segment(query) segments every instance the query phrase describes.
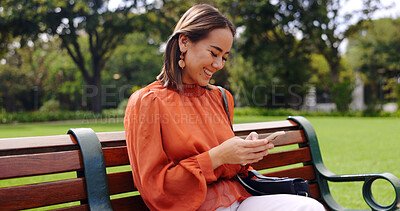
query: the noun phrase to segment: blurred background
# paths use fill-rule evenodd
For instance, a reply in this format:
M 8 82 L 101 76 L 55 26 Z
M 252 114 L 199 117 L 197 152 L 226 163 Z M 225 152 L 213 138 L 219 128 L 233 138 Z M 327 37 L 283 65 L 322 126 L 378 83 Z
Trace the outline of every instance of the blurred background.
M 216 7 L 232 21 L 238 30 L 226 66 L 212 77 L 211 83 L 224 86 L 232 93 L 235 99 L 234 123 L 283 120 L 290 115 L 301 115 L 307 117 L 316 129 L 325 165 L 332 171 L 338 174 L 377 172 L 390 172 L 400 178 L 399 158 L 400 138 L 399 110 L 400 98 L 400 2 L 395 0 L 212 0 L 205 1 L 179 0 L 0 0 L 0 138 L 9 138 L 25 136 L 41 136 L 65 134 L 69 128 L 89 127 L 98 132 L 122 131 L 124 114 L 128 98 L 135 91 L 154 81 L 162 67 L 165 43 L 179 18 L 188 8 L 197 3 L 207 3 Z M 362 183 L 329 184 L 334 197 L 341 205 L 354 209 L 370 209 L 362 200 Z M 375 199 L 381 204 L 390 205 L 395 198 L 395 191 L 388 182 L 374 183 L 373 190 Z M 0 187 L 9 187 L 9 181 L 0 181 Z
M 130 94 L 155 80 L 162 66 L 165 43 L 179 18 L 191 6 L 198 3 L 207 3 L 216 7 L 232 21 L 237 28 L 237 32 L 232 50 L 224 69 L 215 74 L 211 82 L 225 87 L 234 94 L 236 107 L 243 112 L 252 111 L 260 114 L 273 115 L 277 111 L 280 115 L 301 112 L 309 114 L 364 116 L 400 116 L 398 109 L 400 102 L 400 4 L 394 0 L 212 0 L 205 1 L 159 0 L 71 0 L 67 1 L 49 0 L 2 0 L 0 4 L 0 123 L 93 118 L 100 117 L 123 117 L 125 107 Z

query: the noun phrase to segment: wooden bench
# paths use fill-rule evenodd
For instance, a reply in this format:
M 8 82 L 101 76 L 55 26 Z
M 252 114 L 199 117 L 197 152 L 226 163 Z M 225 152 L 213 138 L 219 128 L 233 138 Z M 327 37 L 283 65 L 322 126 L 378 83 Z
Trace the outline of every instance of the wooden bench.
M 40 207 L 46 209 L 69 210 L 90 210 L 88 202 L 88 193 L 86 189 L 86 179 L 84 173 L 84 167 L 80 148 L 74 135 L 65 135 L 0 139 L 0 210 L 17 210 Z M 263 160 L 253 165 L 256 170 L 270 169 L 283 166 L 288 166 L 285 170 L 262 171 L 265 175 L 274 176 L 301 177 L 310 181 L 310 188 L 313 197 L 322 202 L 331 210 L 344 210 L 344 208 L 335 202 L 329 190 L 328 181 L 339 182 L 360 181 L 364 182 L 363 195 L 367 204 L 376 210 L 393 210 L 400 205 L 400 180 L 390 173 L 376 174 L 344 175 L 336 175 L 327 170 L 322 161 L 317 139 L 315 132 L 311 124 L 304 117 L 290 117 L 286 120 L 270 122 L 239 124 L 233 125 L 236 135 L 244 137 L 254 130 L 263 137 L 275 131 L 283 130 L 287 132 L 276 144 L 278 148 L 282 146 L 291 145 L 291 147 L 281 147 L 285 150 L 273 152 Z M 96 134 L 101 143 L 107 172 L 108 189 L 111 196 L 111 203 L 113 210 L 148 210 L 134 186 L 128 160 L 124 132 L 105 132 Z M 382 206 L 376 203 L 371 192 L 371 183 L 378 178 L 388 180 L 394 187 L 396 196 L 394 202 L 388 206 Z

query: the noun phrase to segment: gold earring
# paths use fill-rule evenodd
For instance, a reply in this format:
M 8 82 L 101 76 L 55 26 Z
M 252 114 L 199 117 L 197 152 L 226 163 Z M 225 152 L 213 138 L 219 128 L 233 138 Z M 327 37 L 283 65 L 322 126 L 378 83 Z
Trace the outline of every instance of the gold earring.
M 180 59 L 178 62 L 179 67 L 182 69 L 185 67 L 184 55 L 185 54 L 181 52 Z

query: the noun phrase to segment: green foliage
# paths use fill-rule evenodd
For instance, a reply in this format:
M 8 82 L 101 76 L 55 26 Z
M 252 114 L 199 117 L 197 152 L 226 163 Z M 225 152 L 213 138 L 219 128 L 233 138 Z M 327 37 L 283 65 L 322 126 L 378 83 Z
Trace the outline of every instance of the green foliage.
M 18 60 L 18 64 L 15 65 L 10 62 L 4 65 L 0 65 L 0 96 L 2 104 L 0 107 L 4 107 L 8 111 L 17 111 L 27 109 L 30 107 L 25 107 L 25 103 L 32 100 L 30 93 L 32 92 L 34 77 L 30 72 L 25 69 L 25 65 L 20 65 L 20 60 Z
M 61 39 L 54 39 L 46 42 L 42 41 L 38 41 L 31 47 L 27 46 L 16 49 L 12 52 L 8 53 L 6 57 L 6 64 L 0 66 L 0 101 L 7 111 L 36 110 L 45 102 L 51 99 L 56 99 L 63 105 L 63 109 L 71 110 L 84 109 L 88 108 L 88 100 L 84 92 L 91 92 L 86 90 L 84 81 L 81 73 L 68 55 L 66 51 L 58 48 Z M 109 108 L 115 108 L 121 100 L 127 97 L 132 93 L 130 89 L 134 86 L 142 87 L 155 80 L 155 76 L 159 73 L 162 65 L 161 61 L 162 57 L 159 51 L 159 45 L 155 43 L 150 44 L 145 34 L 141 33 L 135 33 L 128 36 L 123 45 L 118 48 L 110 59 L 109 64 L 105 67 L 102 82 L 105 95 L 103 105 Z M 81 38 L 79 43 L 86 44 L 86 38 Z M 84 59 L 88 62 L 87 55 Z M 20 83 L 13 83 L 17 81 Z
M 128 103 L 129 99 L 125 99 L 121 101 L 118 106 L 117 110 L 124 111 L 125 111 Z
M 399 75 L 398 38 L 397 22 L 358 23 L 345 33 L 336 30 L 340 20 L 337 15 L 342 5 L 338 0 L 324 1 L 284 0 L 280 1 L 254 0 L 247 1 L 225 0 L 184 1 L 168 0 L 160 2 L 156 1 L 123 1 L 120 8 L 108 10 L 108 1 L 58 1 L 54 0 L 44 1 L 30 0 L 23 3 L 16 0 L 3 0 L 0 11 L 0 47 L 8 47 L 9 51 L 5 58 L 7 63 L 0 66 L 0 107 L 4 107 L 7 111 L 36 110 L 45 102 L 51 99 L 57 99 L 65 109 L 72 110 L 91 108 L 100 113 L 101 108 L 116 108 L 120 102 L 131 94 L 131 87 L 140 87 L 152 82 L 162 67 L 162 58 L 160 47 L 170 34 L 181 15 L 195 3 L 208 3 L 214 5 L 231 19 L 239 30 L 226 67 L 214 76 L 212 83 L 224 85 L 232 91 L 239 106 L 259 106 L 273 108 L 284 107 L 298 110 L 309 84 L 316 85 L 318 92 L 331 93 L 332 101 L 336 102 L 341 109 L 345 109 L 350 96 L 348 92 L 351 87 L 345 80 L 353 81 L 351 71 L 344 62 L 338 51 L 338 46 L 345 37 L 352 34 L 356 37 L 365 32 L 366 36 L 359 41 L 350 42 L 350 46 L 364 46 L 350 49 L 356 57 L 347 58 L 355 69 L 359 69 L 369 81 L 365 87 L 368 93 L 373 93 L 365 97 L 370 108 L 375 108 L 380 99 L 377 79 L 380 75 L 369 70 L 380 69 L 383 63 L 385 71 L 382 80 L 386 101 L 394 101 L 398 98 L 396 84 L 392 82 L 395 75 Z M 362 2 L 365 14 L 370 14 L 380 6 L 369 8 L 365 6 L 380 2 L 378 0 Z M 97 87 L 98 94 L 92 97 L 85 88 L 85 84 Z M 10 84 L 10 81 L 22 81 L 18 84 Z M 360 16 L 361 21 L 367 16 Z M 383 33 L 382 38 L 376 38 Z
M 0 124 L 20 123 L 31 122 L 42 122 L 53 121 L 72 120 L 90 121 L 89 120 L 103 121 L 114 119 L 120 119 L 124 117 L 125 111 L 117 109 L 105 109 L 102 114 L 98 114 L 88 111 L 72 111 L 60 110 L 51 112 L 45 111 L 23 112 L 8 112 L 2 111 L 0 114 Z
M 398 53 L 400 48 L 400 19 L 393 20 L 393 19 L 384 18 L 377 20 L 363 23 L 358 26 L 358 31 L 354 30 L 349 42 L 347 57 L 351 58 L 350 63 L 354 68 L 359 70 L 364 76 L 365 88 L 369 94 L 366 97 L 366 102 L 368 106 L 368 110 L 371 112 L 376 109 L 378 104 L 387 101 L 395 101 L 398 97 L 396 90 L 397 82 L 400 75 L 400 54 Z
M 58 48 L 60 39 L 56 39 L 46 42 L 37 42 L 33 45 L 15 49 L 7 54 L 5 58 L 6 64 L 0 66 L 0 97 L 4 103 L 4 106 L 7 111 L 32 110 L 36 110 L 46 101 L 52 99 L 57 99 L 67 109 L 76 109 L 81 108 L 82 90 L 83 80 L 80 73 L 69 57 L 66 52 Z
M 42 112 L 55 112 L 60 111 L 60 105 L 59 101 L 52 99 L 47 101 L 40 107 L 39 111 Z
M 62 47 L 66 49 L 69 55 L 80 71 L 87 85 L 92 86 L 97 88 L 97 93 L 90 96 L 91 101 L 89 101 L 94 112 L 101 113 L 103 100 L 101 96 L 103 91 L 101 87 L 102 70 L 117 46 L 121 44 L 126 35 L 134 31 L 148 31 L 149 21 L 159 25 L 158 29 L 159 33 L 167 26 L 167 19 L 163 18 L 156 4 L 158 2 L 150 3 L 144 0 L 138 1 L 124 2 L 123 6 L 118 8 L 113 11 L 108 10 L 108 1 L 104 0 L 98 1 L 85 0 L 79 1 L 65 1 L 49 0 L 44 2 L 32 0 L 21 2 L 17 0 L 6 0 L 2 2 L 3 4 L 1 18 L 6 18 L 5 24 L 10 31 L 16 36 L 20 35 L 23 41 L 25 37 L 32 40 L 36 40 L 41 32 L 55 37 L 59 37 L 62 41 Z M 153 17 L 159 17 L 161 21 Z M 152 30 L 153 34 L 158 30 Z
M 355 76 L 352 70 L 353 70 L 349 64 L 346 59 L 342 59 L 340 68 L 341 72 L 339 75 L 339 80 L 337 83 L 333 83 L 332 79 L 329 65 L 324 56 L 319 54 L 313 54 L 311 66 L 314 71 L 313 75 L 310 80 L 310 83 L 316 86 L 317 90 L 326 92 L 330 94 L 330 100 L 336 104 L 337 108 L 341 113 L 348 110 L 353 98 L 352 94 L 355 87 Z
M 103 83 L 105 85 L 115 89 L 118 94 L 114 97 L 116 104 L 114 107 L 122 100 L 132 94 L 130 89 L 134 86 L 144 86 L 154 81 L 161 70 L 163 64 L 162 61 L 163 57 L 159 50 L 161 42 L 153 39 L 150 41 L 145 33 L 132 33 L 127 36 L 122 45 L 116 48 L 114 53 L 105 67 L 105 75 Z
M 330 73 L 330 68 L 324 56 L 320 54 L 312 54 L 311 57 L 311 67 L 313 71 L 313 73 L 310 79 L 310 83 L 315 85 L 317 90 L 324 91 L 329 91 L 331 86 L 332 86 L 332 81 Z
M 400 76 L 398 79 L 398 83 L 396 87 L 397 93 L 397 102 L 399 109 L 400 107 Z
M 226 5 L 224 9 L 234 20 L 239 28 L 244 30 L 233 49 L 238 49 L 237 54 L 241 54 L 244 59 L 238 59 L 231 65 L 237 69 L 229 72 L 235 74 L 235 79 L 231 80 L 231 86 L 238 90 L 239 86 L 246 94 L 247 104 L 246 105 L 276 107 L 284 107 L 299 108 L 301 104 L 299 99 L 305 94 L 306 88 L 310 75 L 310 54 L 311 50 L 307 39 L 298 40 L 295 36 L 293 21 L 298 20 L 294 11 L 299 7 L 296 1 L 280 1 L 276 3 L 272 3 L 269 1 L 252 1 L 240 2 L 227 0 L 222 2 L 221 5 Z M 240 68 L 247 73 L 242 74 L 247 76 L 244 80 L 239 78 L 243 77 L 238 73 Z M 292 10 L 285 7 L 288 5 L 294 6 L 296 9 Z M 236 79 L 242 80 L 242 82 L 236 82 Z M 242 64 L 244 60 L 247 64 Z M 232 83 L 240 83 L 235 85 Z
M 354 89 L 354 84 L 348 79 L 347 79 L 340 83 L 334 84 L 331 90 L 332 96 L 333 99 L 339 111 L 347 111 L 349 108 L 349 106 L 352 101 L 352 93 Z
M 59 101 L 64 107 L 62 108 L 70 110 L 82 108 L 82 86 L 85 84 L 81 74 L 65 50 L 57 48 L 62 40 L 56 39 L 51 42 L 42 43 L 43 48 L 38 48 L 33 55 L 34 65 L 38 60 L 37 68 L 43 71 L 43 78 L 41 83 L 37 85 L 42 93 L 40 102 L 44 102 L 48 100 L 55 99 Z
M 279 108 L 280 109 L 275 109 L 251 107 L 242 107 L 238 108 L 235 108 L 234 112 L 234 116 L 238 117 L 265 116 L 271 116 L 269 117 L 278 116 L 295 116 L 318 117 L 391 117 L 400 118 L 400 111 L 394 112 L 394 113 L 379 111 L 374 113 L 370 113 L 366 111 L 335 111 L 331 112 L 317 111 L 311 111 L 299 110 Z
M 267 71 L 269 69 L 265 66 L 265 71 L 256 71 L 252 64 L 249 60 L 244 58 L 239 55 L 226 65 L 230 75 L 229 81 L 230 83 L 230 87 L 233 91 L 236 102 L 236 106 L 265 106 L 269 103 L 268 98 L 271 92 L 271 87 L 264 84 L 271 84 L 271 73 Z

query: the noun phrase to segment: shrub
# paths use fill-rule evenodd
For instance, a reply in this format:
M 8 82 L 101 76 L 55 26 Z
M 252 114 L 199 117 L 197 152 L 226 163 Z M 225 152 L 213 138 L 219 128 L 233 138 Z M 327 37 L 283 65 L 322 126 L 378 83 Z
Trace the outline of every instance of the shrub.
M 129 99 L 128 98 L 123 100 L 119 103 L 118 107 L 118 110 L 121 110 L 125 112 Z
M 42 112 L 55 112 L 60 111 L 60 104 L 58 100 L 52 99 L 47 101 L 40 107 L 39 111 Z
M 336 104 L 337 107 L 339 111 L 347 111 L 349 108 L 349 106 L 353 99 L 352 94 L 352 93 L 354 89 L 354 85 L 352 81 L 348 79 L 338 84 L 333 85 L 332 90 L 332 96 L 333 100 Z

